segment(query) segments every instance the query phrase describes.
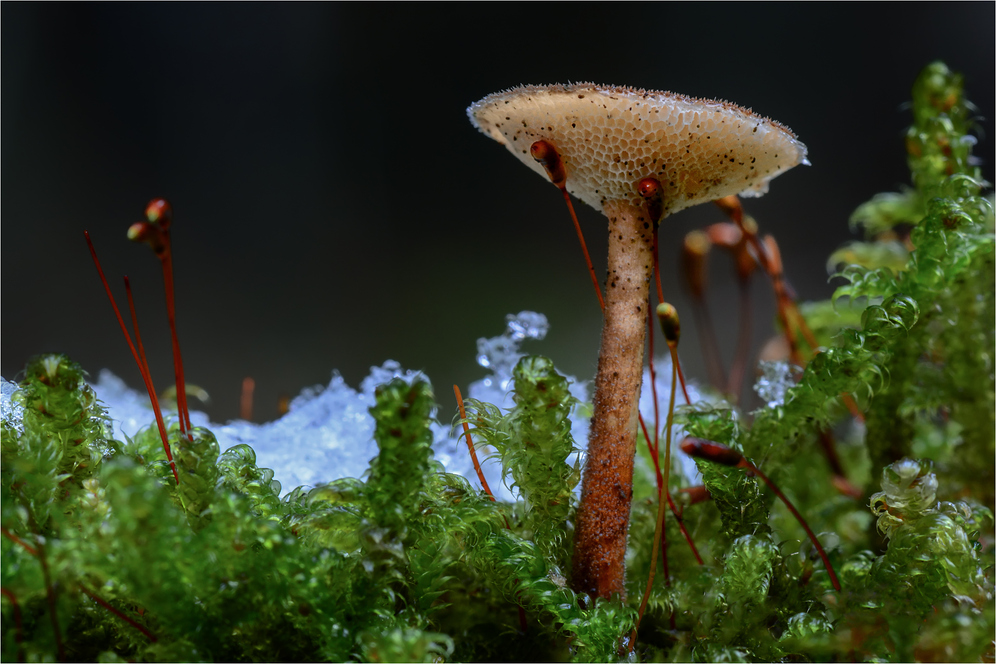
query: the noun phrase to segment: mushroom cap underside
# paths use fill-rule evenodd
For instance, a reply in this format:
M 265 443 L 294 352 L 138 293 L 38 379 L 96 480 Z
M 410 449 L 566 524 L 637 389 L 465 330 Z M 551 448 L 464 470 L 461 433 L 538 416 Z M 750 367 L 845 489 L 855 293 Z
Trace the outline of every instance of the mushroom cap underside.
M 567 171 L 566 187 L 571 194 L 601 211 L 606 201 L 628 201 L 640 207 L 643 203 L 636 186 L 642 178 L 653 177 L 660 180 L 665 214 L 730 195 L 758 196 L 766 192 L 770 179 L 806 160 L 807 149 L 787 127 L 730 103 L 692 98 L 676 94 L 586 83 L 577 85 L 525 86 L 488 96 L 467 108 L 469 118 L 476 128 L 504 145 L 527 166 L 547 178 L 544 168 L 530 156 L 530 145 L 543 138 L 555 147 Z

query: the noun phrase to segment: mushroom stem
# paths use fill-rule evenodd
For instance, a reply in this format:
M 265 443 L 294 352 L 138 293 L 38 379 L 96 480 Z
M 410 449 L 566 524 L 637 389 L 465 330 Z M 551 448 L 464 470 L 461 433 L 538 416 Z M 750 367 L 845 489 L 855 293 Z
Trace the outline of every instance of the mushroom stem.
M 614 596 L 625 597 L 624 578 L 624 561 L 632 495 L 632 477 L 638 421 L 638 405 L 642 378 L 648 301 L 653 259 L 652 223 L 644 210 L 624 201 L 609 201 L 603 207 L 609 221 L 608 270 L 605 314 L 593 402 L 594 410 L 586 464 L 583 478 L 572 565 L 572 587 L 577 591 L 608 599 Z

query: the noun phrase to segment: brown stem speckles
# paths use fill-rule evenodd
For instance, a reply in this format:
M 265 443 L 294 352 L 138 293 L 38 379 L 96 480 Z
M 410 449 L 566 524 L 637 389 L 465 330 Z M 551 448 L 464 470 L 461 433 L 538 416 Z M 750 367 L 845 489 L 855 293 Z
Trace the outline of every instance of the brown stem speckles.
M 609 272 L 606 294 L 605 316 L 593 402 L 594 408 L 587 460 L 583 478 L 574 549 L 572 583 L 575 590 L 599 597 L 624 596 L 624 560 L 632 494 L 632 478 L 638 420 L 638 407 L 644 356 L 646 306 L 652 274 L 652 233 L 646 222 L 644 211 L 626 202 L 608 202 L 603 210 L 609 219 Z

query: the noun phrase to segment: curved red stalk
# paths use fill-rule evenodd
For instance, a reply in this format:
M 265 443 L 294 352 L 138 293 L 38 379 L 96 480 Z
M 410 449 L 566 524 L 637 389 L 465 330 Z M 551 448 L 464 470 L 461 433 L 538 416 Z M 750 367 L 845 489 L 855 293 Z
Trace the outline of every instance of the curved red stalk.
M 656 569 L 657 550 L 663 545 L 662 555 L 666 556 L 666 544 L 664 530 L 665 501 L 662 494 L 667 495 L 670 466 L 670 442 L 672 431 L 674 406 L 677 383 L 677 370 L 676 345 L 668 343 L 672 356 L 672 376 L 665 439 L 665 457 L 663 479 L 663 483 L 658 493 L 658 511 L 651 557 L 651 564 L 647 586 L 638 611 L 638 616 L 632 632 L 629 647 L 631 652 L 635 642 L 637 632 L 649 598 Z
M 135 340 L 141 362 L 141 370 L 146 375 L 151 375 L 139 329 L 136 310 L 133 299 L 133 296 L 128 276 L 124 276 L 123 280 L 126 292 L 127 300 L 135 334 Z M 158 399 L 156 399 L 153 405 L 158 409 Z
M 664 298 L 660 274 L 658 244 L 658 234 L 659 224 L 655 224 L 653 230 L 653 266 L 659 303 L 664 303 Z M 691 404 L 682 370 L 679 362 L 677 368 L 677 373 L 686 403 Z M 676 353 L 672 353 L 672 360 L 677 363 L 678 361 Z M 651 317 L 654 314 L 650 313 Z M 651 328 L 653 326 L 651 321 Z
M 0 527 L 0 532 L 9 539 L 20 545 L 32 555 L 37 556 L 39 551 L 4 527 Z
M 681 445 L 683 451 L 693 457 L 700 458 L 731 467 L 736 467 L 745 469 L 759 477 L 776 495 L 786 506 L 804 529 L 822 559 L 831 579 L 833 587 L 839 592 L 841 588 L 839 581 L 824 549 L 806 521 L 791 502 L 770 479 L 745 457 L 740 452 L 722 444 L 694 437 L 686 437 Z
M 804 366 L 805 362 L 802 358 L 797 337 L 789 316 L 791 300 L 787 292 L 780 257 L 774 238 L 770 235 L 765 237 L 765 241 L 761 243 L 754 234 L 747 234 L 756 251 L 760 251 L 763 257 L 761 261 L 763 268 L 770 278 L 776 299 L 778 317 L 788 344 L 790 358 L 793 363 L 799 366 Z M 813 346 L 814 351 L 817 346 Z
M 120 326 L 135 360 L 140 370 L 152 403 L 165 452 L 177 484 L 179 484 L 178 474 L 168 442 L 168 438 L 160 409 L 158 403 L 158 398 L 152 383 L 152 379 L 138 353 L 124 322 L 105 276 L 88 232 L 84 230 L 84 235 L 90 251 L 91 255 Z
M 81 584 L 77 581 L 77 585 L 83 593 L 90 597 L 100 605 L 139 631 L 144 635 L 152 642 L 157 642 L 157 638 L 144 627 L 114 607 Z
M 681 531 L 689 545 L 694 557 L 700 566 L 705 564 L 684 524 L 682 514 L 678 512 L 677 508 L 669 492 L 666 495 L 669 507 L 677 522 Z
M 605 304 L 594 268 L 569 194 L 566 189 L 566 170 L 555 147 L 545 140 L 540 140 L 533 143 L 530 147 L 531 156 L 542 165 L 552 183 L 561 191 L 573 222 L 584 256 L 589 273 L 603 312 L 605 308 Z
M 659 410 L 655 376 L 656 376 L 654 364 L 654 343 L 655 331 L 653 323 L 654 314 L 648 305 L 648 342 L 649 350 L 648 361 L 651 386 L 652 399 L 654 410 L 654 424 L 655 428 L 652 451 L 655 464 L 657 468 L 658 480 L 658 486 L 660 486 L 660 473 L 657 461 L 657 456 L 659 449 Z M 647 427 L 643 424 L 645 436 Z M 642 414 L 640 418 L 642 425 Z
M 659 490 L 664 485 L 659 462 L 659 443 L 658 430 L 659 414 L 654 365 L 654 340 L 655 330 L 653 324 L 653 315 L 651 311 L 648 315 L 648 322 L 650 327 L 648 335 L 649 353 L 649 369 L 654 410 L 655 431 L 652 445 L 647 427 L 641 413 L 638 413 L 638 419 L 648 446 L 655 470 L 657 485 Z M 669 506 L 679 525 L 680 530 L 688 543 L 696 559 L 700 565 L 704 563 L 676 508 L 669 491 L 666 492 Z
M 476 473 L 482 485 L 485 492 L 493 502 L 497 502 L 490 488 L 479 463 L 475 448 L 473 444 L 471 434 L 468 423 L 466 421 L 466 414 L 462 395 L 458 386 L 454 384 L 453 388 L 463 426 L 468 448 L 474 467 Z
M 658 297 L 658 303 L 664 303 L 664 298 L 660 274 L 658 241 L 659 229 L 659 223 L 655 223 L 653 231 L 653 250 L 655 283 Z
M 175 312 L 174 286 L 170 235 L 168 228 L 164 231 L 165 241 L 165 252 L 160 258 L 162 264 L 166 295 L 167 314 L 171 333 L 177 394 L 177 405 L 181 431 L 186 434 L 191 428 L 190 418 L 186 392 L 182 358 L 176 330 Z
M 561 191 L 570 213 L 584 256 L 586 264 L 602 310 L 604 311 L 605 305 L 597 277 L 591 260 L 588 251 L 570 196 L 565 187 L 561 187 Z
M 776 485 L 753 464 L 745 458 L 741 461 L 740 466 L 748 469 L 762 479 L 768 486 L 782 501 L 803 527 L 821 557 L 830 576 L 833 587 L 839 592 L 841 591 L 841 586 L 827 555 L 816 536 L 812 531 L 803 517 L 796 509 L 789 499 L 778 489 Z
M 642 414 L 639 418 L 639 424 L 642 429 L 647 446 L 651 456 L 651 459 L 654 465 L 658 490 L 661 487 L 663 482 L 658 456 L 650 437 L 644 419 L 643 421 Z
M 699 564 L 703 566 L 704 562 L 699 553 L 690 534 L 685 527 L 682 516 L 668 491 L 666 494 L 669 507 L 676 520 L 683 535 L 688 543 L 693 554 Z M 651 445 L 646 425 L 641 416 L 639 422 L 641 427 L 654 464 L 658 489 L 663 485 L 663 478 L 660 469 L 658 457 L 656 452 Z M 681 489 L 682 493 L 689 489 Z
M 458 386 L 454 383 L 453 387 L 469 451 L 476 472 L 482 484 L 484 490 L 492 502 L 497 502 L 489 486 L 480 466 L 472 440 L 471 434 L 468 423 L 466 421 L 466 413 L 462 395 Z M 525 632 L 528 630 L 527 618 L 524 607 L 520 604 L 517 606 L 521 629 Z M 502 515 L 505 522 L 505 526 L 507 530 L 511 530 L 507 517 Z
M 158 640 L 143 627 L 116 609 L 104 600 L 78 582 L 77 583 L 78 587 L 85 593 L 101 605 L 136 628 L 148 637 L 153 642 Z M 48 568 L 38 550 L 11 533 L 5 528 L 0 528 L 4 535 L 20 545 L 32 555 L 37 556 L 42 562 L 44 570 Z M 15 609 L 15 618 L 18 630 L 18 642 L 21 643 L 20 632 L 20 615 L 16 599 L 10 592 L 5 589 L 0 589 L 4 595 L 10 598 L 14 605 Z
M 754 250 L 755 258 L 770 279 L 776 298 L 778 316 L 786 337 L 791 361 L 800 366 L 805 365 L 798 347 L 798 341 L 790 323 L 790 313 L 796 325 L 810 347 L 812 355 L 816 353 L 819 346 L 814 334 L 799 311 L 793 296 L 790 292 L 784 278 L 783 267 L 777 243 L 772 235 L 767 235 L 762 243 L 757 236 L 756 229 L 745 226 L 742 206 L 737 196 L 729 196 L 715 202 L 737 225 Z M 849 394 L 842 393 L 842 400 L 852 415 L 862 423 L 865 418 L 857 404 Z
M 661 265 L 657 250 L 657 229 L 660 228 L 660 224 L 654 224 L 654 273 L 657 283 L 657 301 L 663 303 L 664 301 L 664 290 L 661 286 Z M 688 389 L 685 385 L 685 375 L 681 368 L 680 362 L 678 365 L 678 378 L 681 383 L 681 392 L 685 398 L 685 403 L 691 405 L 692 401 L 688 396 Z M 671 353 L 672 361 L 677 362 L 678 358 L 677 354 Z M 650 355 L 651 361 L 653 363 L 653 355 Z M 649 324 L 653 329 L 653 321 Z M 653 337 L 653 332 L 651 329 L 651 337 Z M 655 396 L 654 401 L 658 401 Z M 648 315 L 653 316 L 652 312 Z

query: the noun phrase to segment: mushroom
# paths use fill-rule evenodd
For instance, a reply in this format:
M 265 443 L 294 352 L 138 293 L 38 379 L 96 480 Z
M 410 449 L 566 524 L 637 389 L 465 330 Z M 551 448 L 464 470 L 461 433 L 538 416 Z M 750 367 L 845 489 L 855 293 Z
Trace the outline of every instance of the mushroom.
M 653 238 L 656 225 L 663 217 L 693 205 L 736 194 L 755 196 L 765 193 L 771 178 L 806 160 L 806 148 L 787 127 L 730 103 L 692 98 L 672 93 L 584 83 L 572 85 L 524 86 L 491 95 L 471 105 L 466 112 L 474 126 L 503 145 L 536 173 L 552 179 L 546 160 L 538 160 L 531 147 L 540 140 L 557 153 L 567 178 L 560 186 L 584 202 L 602 211 L 609 219 L 608 267 L 603 328 L 593 402 L 594 410 L 577 520 L 571 582 L 573 589 L 599 597 L 624 596 L 624 561 L 632 492 L 632 478 L 653 256 Z

